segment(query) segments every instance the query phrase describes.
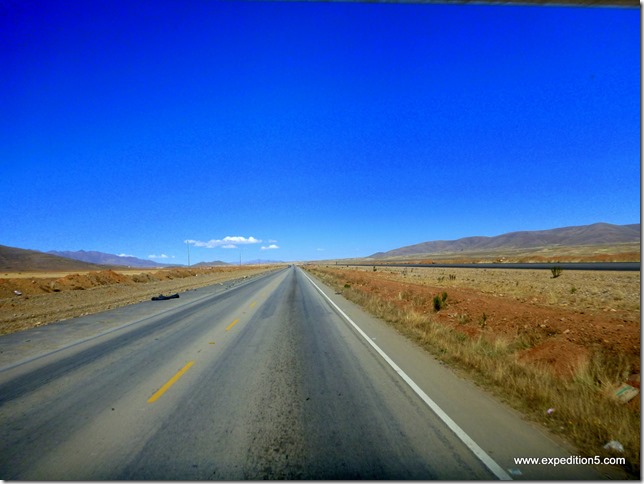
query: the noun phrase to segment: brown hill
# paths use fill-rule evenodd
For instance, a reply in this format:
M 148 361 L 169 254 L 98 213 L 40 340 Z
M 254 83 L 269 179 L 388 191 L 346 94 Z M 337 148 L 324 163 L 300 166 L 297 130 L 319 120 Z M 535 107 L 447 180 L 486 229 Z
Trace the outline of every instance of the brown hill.
M 101 270 L 107 267 L 44 253 L 39 251 L 23 249 L 0 245 L 0 270 L 16 272 L 19 271 L 80 271 Z
M 567 227 L 548 230 L 534 231 L 523 231 L 513 232 L 491 237 L 481 236 L 469 237 L 446 241 L 442 240 L 421 243 L 374 254 L 370 258 L 383 258 L 435 254 L 449 252 L 494 250 L 499 249 L 516 249 L 555 246 L 577 246 L 640 243 L 640 224 L 618 225 L 603 223 L 597 223 L 591 225 Z

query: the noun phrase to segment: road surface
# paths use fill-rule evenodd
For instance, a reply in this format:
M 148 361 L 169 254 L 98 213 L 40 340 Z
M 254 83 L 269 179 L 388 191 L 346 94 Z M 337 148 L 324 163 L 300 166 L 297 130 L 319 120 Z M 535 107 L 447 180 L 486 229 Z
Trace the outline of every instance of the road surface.
M 187 292 L 178 299 L 138 304 L 0 338 L 0 479 L 13 480 L 376 479 L 600 479 L 610 470 L 587 466 L 515 465 L 514 457 L 568 457 L 575 451 L 549 436 L 450 371 L 381 322 L 369 316 L 295 266 L 230 285 L 218 285 Z

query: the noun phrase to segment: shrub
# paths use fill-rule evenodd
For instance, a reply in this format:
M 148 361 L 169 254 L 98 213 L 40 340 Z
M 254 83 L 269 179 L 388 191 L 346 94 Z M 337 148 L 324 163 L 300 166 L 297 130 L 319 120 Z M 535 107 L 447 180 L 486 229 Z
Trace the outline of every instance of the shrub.
M 445 305 L 445 304 L 447 297 L 447 293 L 443 291 L 442 295 L 435 295 L 433 298 L 433 307 L 436 312 L 440 311 Z
M 553 278 L 556 278 L 560 276 L 562 272 L 562 268 L 559 266 L 555 266 L 551 268 L 551 271 Z
M 440 297 L 437 295 L 436 294 L 433 298 L 433 307 L 435 311 L 440 311 L 442 304 Z

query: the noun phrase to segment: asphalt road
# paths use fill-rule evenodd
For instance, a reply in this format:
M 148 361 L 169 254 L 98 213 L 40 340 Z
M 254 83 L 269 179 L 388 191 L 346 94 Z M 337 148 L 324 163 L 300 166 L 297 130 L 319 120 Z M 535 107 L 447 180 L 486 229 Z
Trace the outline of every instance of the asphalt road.
M 139 304 L 0 338 L 0 479 L 11 480 L 378 479 L 600 479 L 610 471 L 589 466 L 515 465 L 513 457 L 569 457 L 575 451 L 550 437 L 466 381 L 459 378 L 413 344 L 305 274 L 301 269 L 293 267 L 234 284 L 213 286 L 185 293 L 180 299 Z

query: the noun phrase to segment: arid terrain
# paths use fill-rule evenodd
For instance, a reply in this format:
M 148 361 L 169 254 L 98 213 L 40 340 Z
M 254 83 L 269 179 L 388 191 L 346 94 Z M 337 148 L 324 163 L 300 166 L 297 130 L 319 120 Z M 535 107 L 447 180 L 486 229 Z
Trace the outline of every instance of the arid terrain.
M 371 263 L 382 264 L 404 263 L 409 264 L 459 264 L 482 263 L 538 263 L 591 262 L 640 262 L 640 243 L 636 243 L 579 245 L 565 246 L 547 246 L 528 248 L 510 248 L 485 250 L 447 251 L 425 254 L 398 255 L 389 257 L 377 257 L 337 260 L 338 264 L 354 263 L 367 264 Z M 335 261 L 320 261 L 319 264 L 335 263 Z
M 543 247 L 530 250 L 526 249 L 508 249 L 501 252 L 497 251 L 487 251 L 464 253 L 455 253 L 433 254 L 426 258 L 410 258 L 420 263 L 485 263 L 508 262 L 522 263 L 573 262 L 640 262 L 639 244 L 622 244 L 620 252 L 615 252 L 615 246 L 582 246 L 561 248 Z
M 332 269 L 336 276 L 350 285 L 376 292 L 384 298 L 402 306 L 411 300 L 416 311 L 431 313 L 436 320 L 471 336 L 491 332 L 508 338 L 525 337 L 534 342 L 529 350 L 522 354 L 523 358 L 542 362 L 560 373 L 573 371 L 577 362 L 587 356 L 590 347 L 596 346 L 612 353 L 628 355 L 632 360 L 632 373 L 639 375 L 640 331 L 640 274 L 635 272 L 583 271 L 563 271 L 561 276 L 554 278 L 549 270 L 541 270 L 377 267 L 357 267 L 353 268 Z M 434 311 L 432 305 L 433 295 L 447 293 L 446 305 L 441 311 Z
M 557 278 L 548 270 L 370 266 L 346 267 L 321 263 L 307 264 L 305 268 L 348 298 L 384 320 L 458 371 L 462 372 L 534 420 L 571 440 L 587 455 L 612 455 L 602 446 L 615 439 L 623 445 L 628 472 L 639 473 L 640 439 L 640 395 L 625 402 L 616 397 L 617 390 L 625 384 L 635 391 L 640 389 L 640 272 L 629 272 L 564 270 Z M 0 274 L 0 335 L 147 300 L 160 294 L 168 295 L 218 283 L 231 283 L 281 266 L 223 266 L 207 268 L 169 268 L 158 270 L 106 270 L 83 272 L 5 272 Z
M 615 395 L 620 385 L 627 384 L 636 389 L 640 386 L 640 272 L 581 271 L 565 270 L 556 278 L 549 270 L 371 267 L 347 267 L 319 264 L 305 267 L 348 298 L 389 323 L 452 366 L 458 368 L 532 418 L 569 438 L 591 456 L 603 452 L 602 445 L 611 440 L 618 440 L 624 445 L 633 469 L 639 466 L 639 435 L 640 395 L 623 404 Z
M 213 284 L 221 283 L 255 275 L 274 269 L 275 266 L 225 266 L 209 268 L 179 268 L 156 270 L 112 270 L 81 272 L 29 272 L 3 273 L 0 279 L 0 335 L 48 324 L 57 321 L 140 302 L 162 294 L 168 295 Z

